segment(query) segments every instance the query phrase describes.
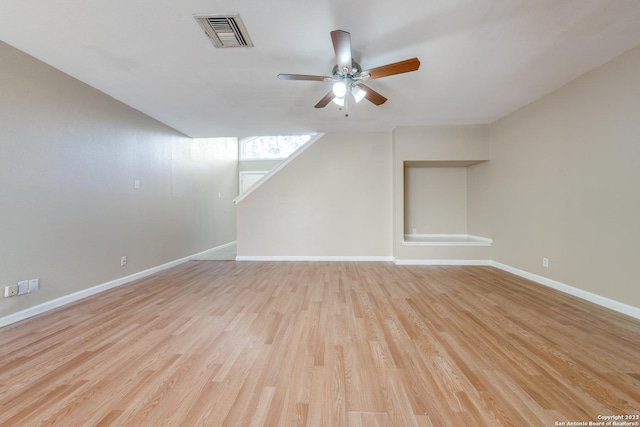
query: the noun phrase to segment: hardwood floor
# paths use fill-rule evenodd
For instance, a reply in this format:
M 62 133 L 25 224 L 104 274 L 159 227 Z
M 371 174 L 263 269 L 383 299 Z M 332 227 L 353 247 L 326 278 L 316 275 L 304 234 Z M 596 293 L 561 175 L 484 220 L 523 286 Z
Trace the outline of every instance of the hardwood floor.
M 598 415 L 634 415 L 640 413 L 640 322 L 489 267 L 408 267 L 389 263 L 303 262 L 276 263 L 193 261 L 34 318 L 0 329 L 0 426 L 143 426 L 553 426 L 570 421 L 598 422 Z

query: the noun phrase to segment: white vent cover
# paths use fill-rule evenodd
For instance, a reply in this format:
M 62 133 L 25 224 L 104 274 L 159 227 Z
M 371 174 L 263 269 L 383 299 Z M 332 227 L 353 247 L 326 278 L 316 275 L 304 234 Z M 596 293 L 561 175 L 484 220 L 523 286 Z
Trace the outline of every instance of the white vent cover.
M 209 14 L 205 15 L 193 15 L 198 22 L 210 40 L 216 48 L 237 47 L 252 47 L 253 45 L 249 37 L 243 22 L 238 14 Z

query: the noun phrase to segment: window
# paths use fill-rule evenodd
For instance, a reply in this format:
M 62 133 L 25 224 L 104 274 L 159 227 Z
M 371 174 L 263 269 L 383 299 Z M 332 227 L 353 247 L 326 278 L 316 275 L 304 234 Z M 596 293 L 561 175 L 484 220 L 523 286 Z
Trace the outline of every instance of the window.
M 275 136 L 257 136 L 245 138 L 240 141 L 240 160 L 280 159 L 286 159 L 301 146 L 308 142 L 314 135 L 312 134 L 307 134 L 303 135 Z

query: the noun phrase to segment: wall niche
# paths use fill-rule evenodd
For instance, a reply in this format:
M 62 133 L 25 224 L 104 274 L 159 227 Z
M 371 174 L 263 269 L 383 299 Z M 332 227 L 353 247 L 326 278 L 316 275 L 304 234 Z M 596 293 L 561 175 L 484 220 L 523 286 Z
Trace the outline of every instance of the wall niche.
M 404 161 L 404 235 L 467 234 L 467 167 L 479 163 L 479 161 Z

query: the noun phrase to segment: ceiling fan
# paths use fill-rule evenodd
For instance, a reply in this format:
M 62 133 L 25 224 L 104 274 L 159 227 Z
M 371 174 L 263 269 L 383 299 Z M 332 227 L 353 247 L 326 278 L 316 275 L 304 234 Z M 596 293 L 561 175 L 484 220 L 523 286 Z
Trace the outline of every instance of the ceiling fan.
M 365 81 L 418 70 L 420 63 L 418 57 L 366 70 L 362 70 L 361 66 L 352 58 L 351 40 L 350 33 L 342 30 L 336 30 L 330 32 L 336 57 L 336 64 L 333 68 L 331 77 L 325 76 L 290 74 L 280 74 L 276 76 L 281 80 L 300 80 L 333 82 L 332 90 L 325 95 L 315 106 L 315 108 L 323 108 L 332 101 L 341 107 L 345 105 L 347 94 L 351 93 L 356 102 L 366 99 L 376 105 L 381 105 L 386 102 L 386 98 L 363 83 Z

